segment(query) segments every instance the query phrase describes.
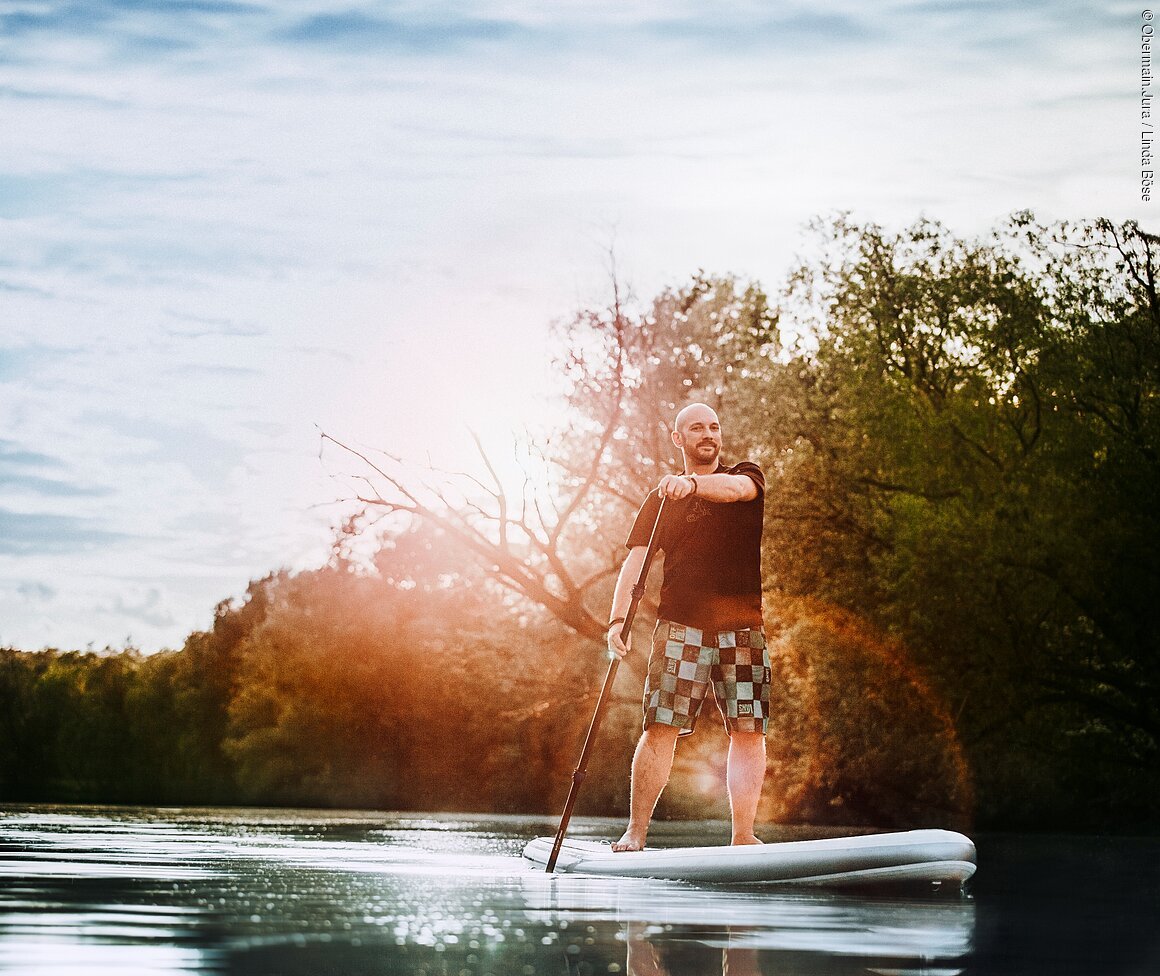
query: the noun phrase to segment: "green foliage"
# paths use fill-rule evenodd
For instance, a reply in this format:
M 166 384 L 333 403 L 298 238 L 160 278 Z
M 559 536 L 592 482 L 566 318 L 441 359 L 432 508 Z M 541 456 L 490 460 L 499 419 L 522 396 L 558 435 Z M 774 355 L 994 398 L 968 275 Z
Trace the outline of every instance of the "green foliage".
M 906 827 L 921 823 L 966 828 L 972 821 L 974 801 L 972 778 L 947 707 L 898 643 L 872 631 L 861 618 L 815 601 L 783 601 L 772 621 L 771 658 L 780 694 L 773 716 L 770 754 L 771 783 L 766 792 L 763 814 L 771 820 Z
M 1160 761 L 1156 698 L 1159 658 L 1154 622 L 1157 585 L 1157 306 L 1153 276 L 1158 242 L 1132 225 L 1040 228 L 1022 214 L 988 244 L 960 242 L 938 225 L 922 222 L 896 235 L 838 220 L 821 228 L 835 258 L 795 276 L 786 301 L 819 337 L 816 349 L 795 356 L 781 374 L 792 434 L 780 443 L 783 476 L 775 486 L 771 562 L 784 592 L 813 594 L 852 609 L 898 635 L 954 702 L 978 777 L 983 818 L 1007 822 L 1045 816 L 1093 826 L 1125 816 L 1125 791 L 1137 795 L 1129 815 L 1148 820 Z M 1033 804 L 1009 787 L 1018 768 L 1038 784 Z M 1107 792 L 1107 784 L 1133 779 L 1136 787 Z
M 0 699 L 5 704 L 0 749 L 0 795 L 13 798 L 41 799 L 134 801 L 151 793 L 138 761 L 141 744 L 131 729 L 131 696 L 143 659 L 134 651 L 94 653 L 46 651 L 30 655 L 3 648 L 0 652 Z
M 571 643 L 557 626 L 510 603 L 459 550 L 425 526 L 387 540 L 368 574 L 343 561 L 313 572 L 269 579 L 267 614 L 241 642 L 238 689 L 231 702 L 225 747 L 249 801 L 307 804 L 373 806 L 400 809 L 544 810 L 564 771 L 582 714 L 558 707 L 560 683 L 574 678 L 582 657 L 560 651 Z
M 47 654 L 24 654 L 12 648 L 0 648 L 0 725 L 0 792 L 0 796 L 36 798 L 46 796 L 46 776 L 53 764 L 51 731 L 55 722 L 54 710 L 45 707 L 48 691 L 45 674 L 51 659 Z

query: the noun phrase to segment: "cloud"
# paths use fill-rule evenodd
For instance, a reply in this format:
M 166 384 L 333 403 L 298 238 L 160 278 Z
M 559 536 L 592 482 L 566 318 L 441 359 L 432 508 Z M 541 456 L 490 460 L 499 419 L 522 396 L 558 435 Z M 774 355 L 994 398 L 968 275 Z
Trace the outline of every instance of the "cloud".
M 182 465 L 190 475 L 206 488 L 219 488 L 236 468 L 242 464 L 248 451 L 246 445 L 222 435 L 207 425 L 196 420 L 173 422 L 146 416 L 136 416 L 120 413 L 93 412 L 83 415 L 82 426 L 89 431 L 99 430 L 108 435 L 135 443 L 118 458 L 118 463 L 140 464 L 145 461 L 167 463 L 175 461 Z M 224 366 L 202 376 L 236 375 L 230 367 Z M 187 367 L 191 374 L 197 373 L 196 367 Z
M 261 369 L 251 366 L 241 366 L 219 363 L 185 363 L 166 368 L 165 375 L 172 377 L 182 377 L 200 382 L 209 379 L 243 379 L 249 377 L 259 377 L 264 375 Z
M 0 85 L 0 99 L 8 99 L 19 101 L 54 103 L 72 103 L 90 107 L 95 106 L 125 108 L 130 102 L 121 98 L 112 98 L 80 91 L 71 91 L 65 92 L 47 89 L 29 89 Z
M 71 484 L 67 482 L 44 478 L 32 475 L 10 474 L 0 469 L 0 492 L 11 493 L 32 494 L 43 497 L 73 498 L 86 497 L 100 497 L 110 495 L 110 490 L 103 488 L 97 488 Z
M 15 441 L 0 438 L 0 466 L 6 465 L 17 466 L 64 467 L 63 463 L 59 458 L 33 451 L 26 450 Z
M 200 186 L 213 177 L 201 170 L 155 171 L 102 170 L 84 167 L 36 173 L 0 172 L 0 216 L 12 219 L 46 213 L 53 214 L 69 210 L 91 210 L 94 200 L 102 200 L 114 193 L 123 197 L 164 192 L 187 185 Z
M 8 281 L 0 280 L 0 291 L 6 292 L 11 294 L 30 295 L 42 298 L 50 298 L 54 297 L 53 292 L 43 288 L 25 284 L 19 284 Z
M 43 498 L 66 498 L 103 497 L 111 493 L 108 489 L 69 482 L 58 478 L 46 477 L 37 471 L 45 469 L 56 471 L 67 470 L 67 465 L 56 457 L 25 449 L 13 441 L 0 439 L 0 494 L 10 495 L 17 494 L 32 495 Z
M 0 32 L 11 38 L 23 37 L 38 33 L 68 34 L 89 33 L 108 21 L 108 13 L 102 9 L 103 4 L 81 2 L 20 8 L 0 14 Z
M 17 585 L 17 593 L 30 602 L 51 602 L 56 596 L 58 592 L 55 588 L 38 581 L 24 581 Z
M 71 357 L 77 350 L 65 349 L 37 344 L 29 344 L 16 347 L 0 347 L 0 384 L 28 379 L 34 376 L 43 366 Z M 13 442 L 0 439 L 0 461 L 4 460 L 6 453 L 12 449 Z
M 841 45 L 853 40 L 870 40 L 880 35 L 880 29 L 872 29 L 864 18 L 854 15 L 845 15 L 833 12 L 821 13 L 809 10 L 791 11 L 781 16 L 760 15 L 753 18 L 709 17 L 700 16 L 680 19 L 660 19 L 638 25 L 632 33 L 659 39 L 671 39 L 691 42 L 701 46 L 716 46 L 726 41 L 736 51 L 736 45 L 747 47 L 784 47 L 799 50 L 804 41 L 812 47 Z
M 123 597 L 117 596 L 110 612 L 117 616 L 139 621 L 152 627 L 163 628 L 171 626 L 175 621 L 174 615 L 162 606 L 161 591 L 156 588 L 150 588 L 143 600 L 132 603 L 126 602 Z
M 92 519 L 40 511 L 31 512 L 0 508 L 0 554 L 24 556 L 73 554 L 119 543 L 128 538 L 120 533 L 106 530 Z M 13 440 L 0 439 L 0 494 L 10 499 L 14 496 L 28 496 L 60 505 L 61 501 L 111 496 L 112 490 L 68 480 L 69 466 L 60 458 L 27 448 Z
M 684 11 L 668 6 L 660 17 L 651 3 L 636 9 L 629 4 L 593 10 L 582 5 L 546 13 L 534 6 L 498 5 L 495 16 L 468 14 L 452 8 L 433 15 L 428 6 L 387 18 L 374 7 L 351 7 L 342 12 L 317 12 L 269 33 L 272 41 L 295 46 L 361 54 L 387 51 L 422 56 L 449 54 L 463 56 L 477 49 L 502 45 L 527 57 L 542 54 L 558 62 L 562 52 L 581 53 L 619 62 L 630 53 L 635 63 L 666 57 L 675 48 L 732 56 L 759 51 L 798 54 L 882 37 L 884 29 L 880 12 L 871 20 L 860 11 L 819 13 L 807 7 L 771 14 L 768 8 L 734 4 L 687 6 Z
M 444 54 L 458 55 L 499 45 L 528 54 L 541 51 L 558 60 L 561 52 L 581 50 L 614 60 L 631 51 L 637 59 L 652 60 L 672 54 L 672 46 L 730 58 L 764 52 L 800 60 L 859 46 L 921 40 L 937 43 L 941 57 L 958 48 L 974 48 L 979 56 L 1002 57 L 992 45 L 1039 46 L 1048 51 L 1052 31 L 1101 26 L 1111 18 L 1096 4 L 1034 0 L 1015 5 L 999 0 L 901 0 L 876 6 L 870 14 L 865 5 L 850 2 L 827 5 L 824 13 L 805 4 L 720 3 L 522 4 L 480 2 L 391 4 L 352 2 L 337 10 L 325 3 L 285 5 L 206 0 L 80 0 L 50 5 L 29 5 L 0 15 L 0 37 L 24 43 L 11 49 L 12 58 L 31 58 L 27 42 L 34 39 L 81 38 L 105 43 L 107 54 L 117 61 L 183 62 L 183 57 L 201 69 L 217 60 L 234 63 L 239 54 L 272 46 L 360 55 L 381 52 L 427 57 Z
M 302 19 L 291 26 L 276 32 L 276 39 L 299 44 L 337 46 L 348 48 L 389 48 L 427 54 L 461 47 L 465 44 L 483 41 L 505 41 L 524 35 L 525 31 L 513 22 L 467 18 L 438 20 L 386 18 L 358 10 L 350 10 L 340 13 L 320 13 Z
M 177 69 L 202 64 L 207 56 L 222 57 L 247 35 L 242 22 L 268 9 L 260 5 L 229 2 L 184 2 L 180 0 L 76 0 L 68 2 L 30 4 L 0 13 L 0 59 L 12 65 L 34 65 L 46 57 L 55 61 L 60 51 L 71 47 L 71 57 L 94 66 L 154 64 L 163 63 Z M 64 46 L 66 41 L 83 42 Z
M 245 325 L 225 317 L 202 316 L 167 307 L 164 312 L 179 324 L 171 326 L 161 326 L 168 335 L 188 339 L 212 337 L 248 338 L 257 338 L 267 335 L 268 331 L 255 325 Z
M 12 220 L 54 212 L 72 201 L 73 187 L 56 175 L 29 175 L 0 173 L 0 218 Z
M 54 514 L 14 512 L 0 507 L 0 554 L 20 556 L 73 554 L 124 542 L 128 537 L 120 533 L 110 532 L 93 525 L 92 520 Z
M 125 27 L 151 17 L 161 21 L 186 23 L 202 15 L 249 14 L 263 10 L 261 6 L 224 0 L 77 0 L 70 2 L 31 5 L 0 13 L 0 32 L 10 37 L 24 37 L 41 34 L 87 37 Z

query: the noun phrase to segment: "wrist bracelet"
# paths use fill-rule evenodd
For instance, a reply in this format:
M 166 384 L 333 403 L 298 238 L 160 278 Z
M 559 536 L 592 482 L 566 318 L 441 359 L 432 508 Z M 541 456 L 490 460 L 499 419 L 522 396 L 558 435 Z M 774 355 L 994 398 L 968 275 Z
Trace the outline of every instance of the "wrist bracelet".
M 690 497 L 697 494 L 699 486 L 695 475 L 688 475 L 687 477 L 692 481 L 693 485 L 693 490 L 690 495 Z
M 606 626 L 606 631 L 616 625 L 622 624 L 626 621 L 626 617 L 621 617 L 615 618 L 609 622 Z

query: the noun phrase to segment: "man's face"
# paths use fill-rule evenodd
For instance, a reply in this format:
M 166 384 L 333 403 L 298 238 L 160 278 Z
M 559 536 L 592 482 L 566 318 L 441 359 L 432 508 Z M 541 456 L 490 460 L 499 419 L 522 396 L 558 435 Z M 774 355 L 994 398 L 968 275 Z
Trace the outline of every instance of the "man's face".
M 721 450 L 721 430 L 719 420 L 712 410 L 705 408 L 691 412 L 678 432 L 680 439 L 679 445 L 688 457 L 699 464 L 707 464 L 716 460 Z

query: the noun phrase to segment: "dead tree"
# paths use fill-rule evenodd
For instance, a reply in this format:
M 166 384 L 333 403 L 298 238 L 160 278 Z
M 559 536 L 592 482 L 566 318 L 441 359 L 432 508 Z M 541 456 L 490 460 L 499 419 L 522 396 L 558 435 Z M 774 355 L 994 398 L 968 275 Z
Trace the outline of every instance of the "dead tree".
M 585 329 L 591 342 L 574 344 L 562 366 L 574 380 L 573 401 L 584 400 L 584 421 L 552 438 L 549 444 L 528 443 L 527 448 L 552 475 L 549 485 L 540 483 L 524 468 L 524 482 L 517 491 L 506 485 L 481 438 L 472 432 L 481 468 L 480 474 L 417 465 L 387 451 L 361 449 L 322 431 L 323 448 L 330 444 L 358 463 L 349 478 L 355 491 L 346 500 L 362 506 L 348 522 L 350 526 L 373 515 L 401 513 L 429 522 L 477 557 L 490 576 L 584 637 L 602 642 L 605 633 L 607 608 L 593 603 L 592 591 L 617 574 L 624 554 L 621 544 L 627 532 L 626 522 L 647 489 L 652 461 L 632 465 L 626 474 L 618 442 L 623 440 L 631 383 L 626 379 L 635 325 L 622 309 L 619 290 L 614 288 L 614 302 L 608 311 L 581 313 L 572 326 Z M 664 434 L 655 430 L 650 436 L 654 441 Z

